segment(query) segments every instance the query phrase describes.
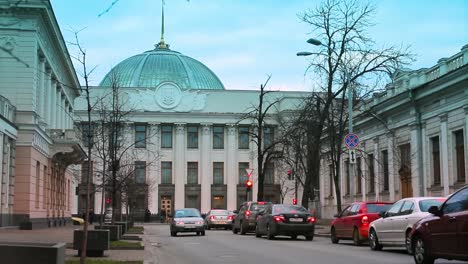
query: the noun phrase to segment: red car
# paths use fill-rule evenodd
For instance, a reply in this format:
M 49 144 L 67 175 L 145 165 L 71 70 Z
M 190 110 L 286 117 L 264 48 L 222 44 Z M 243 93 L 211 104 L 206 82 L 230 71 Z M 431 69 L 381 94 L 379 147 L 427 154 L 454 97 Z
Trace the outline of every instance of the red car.
M 428 211 L 431 215 L 426 217 L 415 223 L 411 236 L 412 245 L 416 264 L 433 264 L 436 258 L 443 258 L 451 260 L 468 260 L 468 185 L 453 194 L 439 207 L 435 206 L 430 207 Z
M 348 240 L 352 239 L 355 245 L 360 245 L 368 239 L 368 234 L 369 224 L 380 217 L 378 213 L 387 211 L 393 203 L 387 202 L 355 202 L 347 207 L 339 214 L 335 215 L 336 219 L 333 220 L 331 224 L 331 240 L 334 244 L 338 243 L 340 239 Z

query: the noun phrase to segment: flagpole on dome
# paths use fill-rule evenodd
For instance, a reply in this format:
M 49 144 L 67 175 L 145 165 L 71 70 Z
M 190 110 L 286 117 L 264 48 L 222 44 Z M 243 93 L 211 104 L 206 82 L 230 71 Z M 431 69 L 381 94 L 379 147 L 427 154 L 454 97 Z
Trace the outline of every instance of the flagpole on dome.
M 163 49 L 168 49 L 169 47 L 169 45 L 165 44 L 164 37 L 164 12 L 165 0 L 162 0 L 162 14 L 161 31 L 161 38 L 159 43 L 155 45 L 157 49 L 158 48 Z

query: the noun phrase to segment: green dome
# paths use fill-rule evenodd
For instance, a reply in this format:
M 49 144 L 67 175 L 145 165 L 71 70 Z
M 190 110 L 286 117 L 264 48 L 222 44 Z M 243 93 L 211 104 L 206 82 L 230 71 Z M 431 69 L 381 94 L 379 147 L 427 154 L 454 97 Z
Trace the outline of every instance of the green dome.
M 166 48 L 157 48 L 138 55 L 133 56 L 121 62 L 110 70 L 101 82 L 99 86 L 111 86 L 114 78 L 118 87 L 141 87 L 154 88 L 165 82 L 171 82 L 176 84 L 182 89 L 205 89 L 224 90 L 225 88 L 219 79 L 210 69 L 200 62 L 192 58 Z

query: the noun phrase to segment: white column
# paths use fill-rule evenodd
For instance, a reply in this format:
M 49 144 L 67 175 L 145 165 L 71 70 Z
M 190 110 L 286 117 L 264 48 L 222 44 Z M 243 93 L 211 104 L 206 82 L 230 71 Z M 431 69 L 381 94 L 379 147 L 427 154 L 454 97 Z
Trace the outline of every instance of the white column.
M 395 198 L 395 177 L 397 177 L 395 173 L 394 152 L 395 145 L 394 142 L 394 135 L 391 133 L 387 133 L 387 141 L 388 161 L 388 166 L 389 176 L 388 174 L 389 180 L 389 200 L 394 202 Z
M 411 172 L 411 176 L 413 196 L 416 197 L 420 196 L 419 183 L 419 157 L 420 153 L 419 151 L 418 130 L 419 128 L 417 124 L 413 124 L 411 125 L 410 126 L 410 146 Z
M 3 151 L 4 139 L 4 135 L 0 130 L 0 175 L 3 175 L 3 165 L 4 155 Z M 3 189 L 3 188 L 2 184 L 4 180 L 3 177 L 0 177 L 0 213 L 2 213 L 3 209 L 1 206 L 7 198 L 3 196 L 7 193 Z
M 361 159 L 361 166 L 360 164 L 361 169 L 361 173 L 363 178 L 361 180 L 361 185 L 362 201 L 367 201 L 367 191 L 368 193 L 367 184 L 367 180 L 365 179 L 368 179 L 367 170 L 367 155 L 365 154 L 366 146 L 366 142 L 362 142 L 360 145 L 360 148 L 364 151 L 362 156 Z
M 375 200 L 378 201 L 379 201 L 380 197 L 380 179 L 379 181 L 380 175 L 379 173 L 380 169 L 379 170 L 380 166 L 379 160 L 380 162 L 379 142 L 378 138 L 376 138 L 373 140 L 374 152 L 374 161 L 372 161 L 374 165 L 374 173 L 375 179 L 374 184 Z
M 68 109 L 69 110 L 68 113 L 69 113 L 68 120 L 68 127 L 69 129 L 73 129 L 74 128 L 73 119 L 74 114 L 73 109 L 70 105 Z
M 46 90 L 45 83 L 45 58 L 42 56 L 40 56 L 39 59 L 38 71 L 39 77 L 37 86 L 39 91 L 38 98 L 39 99 L 38 106 L 38 113 L 40 116 L 41 120 L 45 120 L 45 107 L 46 109 L 45 102 L 45 88 Z
M 427 186 L 430 186 L 427 181 L 428 175 L 430 175 L 427 171 L 427 169 L 429 162 L 427 161 L 428 157 L 427 147 L 426 140 L 426 128 L 425 123 L 421 123 L 421 137 L 420 141 L 422 145 L 421 144 L 422 151 L 421 149 L 422 155 L 422 164 L 421 164 L 423 168 L 419 170 L 423 174 L 420 178 L 424 181 L 420 184 L 423 184 L 423 193 L 420 193 L 420 196 L 427 196 Z
M 151 164 L 148 171 L 149 178 L 151 182 L 156 183 L 154 187 L 149 190 L 150 194 L 148 198 L 151 202 L 149 206 L 151 211 L 158 213 L 158 209 L 160 201 L 159 200 L 159 189 L 158 187 L 161 181 L 161 166 L 160 168 L 161 162 L 159 159 L 156 159 L 156 155 L 161 152 L 160 145 L 160 136 L 159 123 L 155 122 L 148 122 L 148 136 L 147 141 L 148 139 L 149 144 L 147 144 L 148 151 L 154 154 L 151 154 L 152 159 L 155 159 Z
M 45 120 L 48 125 L 49 129 L 51 126 L 51 120 L 50 122 L 51 114 L 51 108 L 52 89 L 51 72 L 50 68 L 46 68 L 45 70 L 45 74 L 44 78 L 45 78 L 44 82 L 45 92 L 44 98 L 45 98 L 44 112 Z
M 210 156 L 211 150 L 211 124 L 201 124 L 202 128 L 201 138 L 201 142 L 200 171 L 201 175 L 200 179 L 201 189 L 201 211 L 205 213 L 211 209 L 211 182 L 210 177 L 211 173 L 210 169 L 211 155 Z
M 468 154 L 468 106 L 466 106 L 464 107 L 465 113 L 465 120 L 464 139 L 464 148 L 465 154 L 464 152 L 465 162 L 465 183 L 468 183 L 468 158 L 467 160 Z M 468 57 L 467 55 L 466 57 Z
M 258 189 L 258 165 L 257 158 L 258 154 L 257 149 L 257 145 L 251 139 L 252 135 L 249 135 L 249 144 L 250 160 L 251 168 L 253 168 L 252 179 L 254 183 L 252 189 L 250 196 L 251 194 L 252 201 L 257 201 Z M 249 128 L 251 132 L 253 129 L 253 134 L 254 134 L 258 133 L 258 129 L 252 126 Z
M 186 150 L 185 137 L 185 124 L 176 124 L 175 133 L 174 160 L 174 171 L 175 197 L 175 208 L 184 208 L 185 200 L 185 178 L 186 173 L 185 166 L 186 161 L 185 154 Z
M 61 103 L 62 102 L 61 95 L 61 87 L 57 85 L 57 88 L 55 92 L 56 93 L 56 97 L 55 104 L 56 110 L 54 114 L 55 114 L 55 124 L 54 128 L 56 129 L 60 128 L 61 124 L 60 123 L 60 114 L 62 110 Z
M 449 194 L 449 187 L 450 183 L 449 178 L 449 168 L 448 163 L 449 165 L 448 153 L 449 149 L 448 142 L 448 137 L 447 114 L 444 114 L 440 115 L 440 150 L 441 160 L 441 176 L 444 192 L 444 196 L 450 195 Z
M 227 156 L 226 160 L 227 188 L 227 210 L 236 210 L 237 194 L 236 178 L 238 170 L 237 168 L 236 145 L 236 127 L 232 124 L 227 124 Z
M 49 126 L 51 129 L 55 129 L 57 126 L 56 127 L 57 118 L 56 120 L 57 106 L 57 81 L 54 79 L 52 79 L 51 83 L 51 87 L 50 91 L 51 91 L 50 111 L 50 119 Z

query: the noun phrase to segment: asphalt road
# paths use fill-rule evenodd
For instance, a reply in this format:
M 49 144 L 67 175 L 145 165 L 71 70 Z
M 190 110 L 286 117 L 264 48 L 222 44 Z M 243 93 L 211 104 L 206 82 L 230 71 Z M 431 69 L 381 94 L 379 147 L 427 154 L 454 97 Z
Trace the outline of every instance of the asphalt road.
M 165 225 L 146 225 L 145 230 L 145 263 L 152 264 L 220 264 L 230 263 L 235 264 L 290 264 L 299 263 L 318 264 L 333 263 L 340 264 L 344 263 L 355 264 L 385 264 L 410 264 L 414 263 L 412 256 L 407 255 L 403 249 L 385 249 L 380 252 L 371 251 L 368 246 L 355 247 L 349 242 L 341 242 L 337 245 L 331 244 L 329 238 L 315 237 L 313 241 L 306 241 L 301 236 L 296 240 L 292 240 L 288 237 L 279 237 L 274 240 L 268 240 L 264 237 L 256 238 L 254 234 L 242 235 L 233 235 L 231 231 L 217 230 L 208 230 L 205 237 L 188 234 L 180 234 L 176 237 L 170 237 L 169 226 Z M 454 261 L 438 260 L 435 263 L 464 263 Z

